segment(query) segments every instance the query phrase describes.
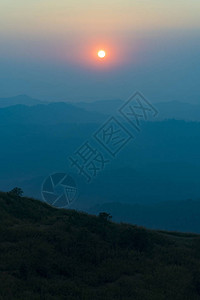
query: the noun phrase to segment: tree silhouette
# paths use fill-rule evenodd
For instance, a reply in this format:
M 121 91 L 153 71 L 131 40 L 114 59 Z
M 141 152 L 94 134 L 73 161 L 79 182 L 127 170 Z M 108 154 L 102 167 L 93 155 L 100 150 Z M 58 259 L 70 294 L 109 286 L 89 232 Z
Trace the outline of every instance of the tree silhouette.
M 12 189 L 9 193 L 15 196 L 22 197 L 23 193 L 23 190 L 21 188 L 17 187 L 16 187 Z
M 104 212 L 100 212 L 99 214 L 99 218 L 104 221 L 108 221 L 112 219 L 112 216 L 108 213 Z

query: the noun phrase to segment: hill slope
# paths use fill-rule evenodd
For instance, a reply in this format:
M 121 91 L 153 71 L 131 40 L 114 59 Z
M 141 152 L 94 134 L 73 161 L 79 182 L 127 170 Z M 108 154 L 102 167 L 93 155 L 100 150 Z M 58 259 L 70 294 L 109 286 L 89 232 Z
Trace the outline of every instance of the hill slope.
M 10 194 L 0 193 L 0 299 L 66 299 L 70 300 L 81 299 L 97 299 L 101 300 L 106 299 L 154 299 L 200 299 L 200 236 L 196 235 L 154 231 L 147 230 L 138 227 L 125 224 L 115 224 L 101 217 L 96 217 L 70 210 L 58 210 L 32 199 L 16 197 Z

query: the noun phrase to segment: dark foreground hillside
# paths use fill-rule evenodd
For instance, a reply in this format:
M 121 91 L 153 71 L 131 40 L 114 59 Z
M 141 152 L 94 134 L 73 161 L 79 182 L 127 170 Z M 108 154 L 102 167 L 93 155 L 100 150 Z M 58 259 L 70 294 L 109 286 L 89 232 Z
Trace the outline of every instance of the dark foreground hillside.
M 103 217 L 96 217 L 70 210 L 57 210 L 33 199 L 23 198 L 0 192 L 0 299 L 40 299 L 95 300 L 128 299 L 155 300 L 170 299 L 190 300 L 200 299 L 200 235 L 186 234 L 152 231 L 134 226 L 123 224 L 116 224 L 108 221 Z

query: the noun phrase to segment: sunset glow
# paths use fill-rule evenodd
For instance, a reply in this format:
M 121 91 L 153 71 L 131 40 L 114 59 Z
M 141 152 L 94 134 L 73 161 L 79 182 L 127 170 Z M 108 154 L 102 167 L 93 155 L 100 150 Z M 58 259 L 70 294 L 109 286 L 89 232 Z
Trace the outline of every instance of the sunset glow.
M 106 54 L 104 50 L 100 50 L 99 52 L 98 50 L 98 56 L 99 58 L 103 58 L 107 55 Z
M 70 95 L 74 100 L 91 97 L 120 98 L 126 97 L 127 89 L 131 91 L 133 86 L 150 93 L 155 90 L 160 82 L 160 88 L 157 94 L 158 102 L 163 96 L 163 89 L 168 90 L 170 97 L 174 98 L 176 94 L 185 96 L 189 87 L 198 98 L 198 81 L 199 75 L 193 72 L 189 79 L 187 73 L 183 73 L 183 63 L 185 70 L 199 72 L 198 64 L 199 60 L 200 0 L 182 0 L 180 6 L 180 0 L 168 1 L 132 1 L 128 0 L 120 1 L 93 1 L 51 0 L 47 1 L 21 0 L 17 1 L 7 0 L 1 0 L 0 55 L 0 91 L 2 96 L 18 95 L 24 93 L 48 100 L 54 98 L 62 100 Z M 181 75 L 181 82 L 185 81 L 179 91 L 176 84 L 177 74 Z M 169 85 L 176 89 L 172 90 L 166 89 Z M 105 76 L 109 76 L 106 81 Z

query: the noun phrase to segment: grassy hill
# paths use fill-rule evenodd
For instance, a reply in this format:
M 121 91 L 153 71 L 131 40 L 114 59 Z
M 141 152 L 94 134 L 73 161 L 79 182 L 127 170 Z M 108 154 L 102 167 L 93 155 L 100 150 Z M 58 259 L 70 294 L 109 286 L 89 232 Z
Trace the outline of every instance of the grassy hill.
M 18 197 L 8 193 L 0 193 L 0 299 L 42 299 L 93 300 L 97 299 L 102 300 L 113 299 L 130 300 L 134 299 L 138 300 L 191 299 L 200 299 L 200 235 L 186 234 L 148 230 L 139 227 L 126 224 L 117 224 L 109 221 L 105 218 L 92 216 L 71 210 L 59 210 L 33 199 Z

